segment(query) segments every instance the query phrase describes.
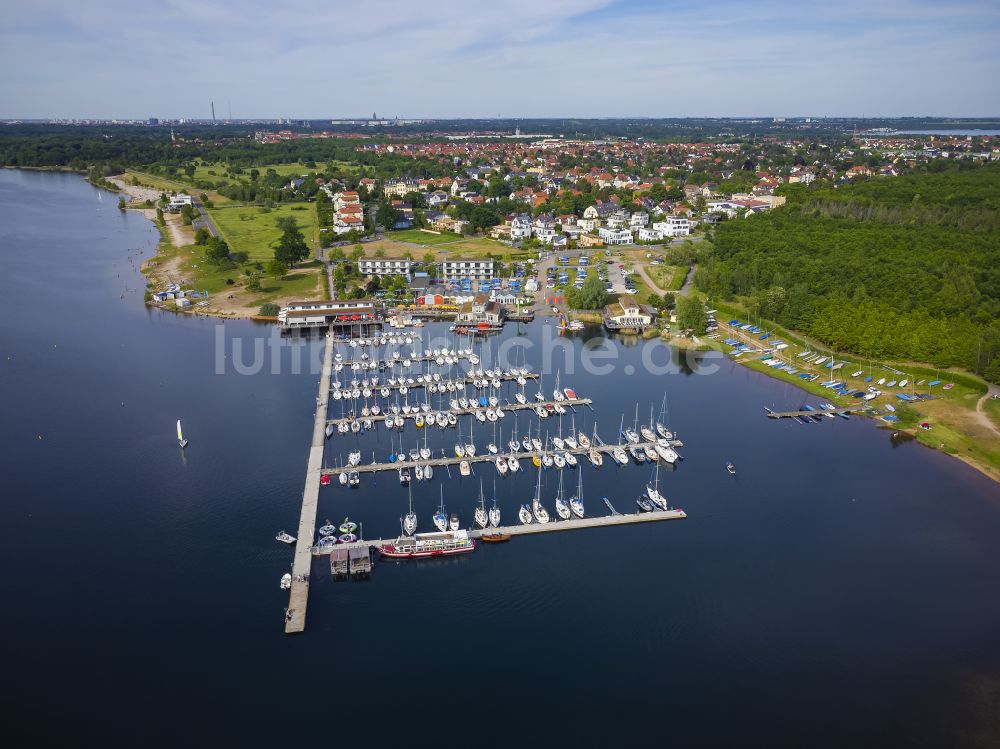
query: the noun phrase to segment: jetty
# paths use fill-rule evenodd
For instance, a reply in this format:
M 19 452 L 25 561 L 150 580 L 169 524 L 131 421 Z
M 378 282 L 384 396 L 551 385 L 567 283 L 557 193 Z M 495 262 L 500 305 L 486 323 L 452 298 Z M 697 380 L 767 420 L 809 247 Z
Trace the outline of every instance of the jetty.
M 787 411 L 779 412 L 768 409 L 766 414 L 768 418 L 776 419 L 797 417 L 810 416 L 815 416 L 847 414 L 858 411 L 864 407 L 855 405 L 830 409 L 803 410 Z
M 418 388 L 427 388 L 431 385 L 436 385 L 437 392 L 445 391 L 449 382 L 460 388 L 465 386 L 474 385 L 478 381 L 487 380 L 488 383 L 491 378 L 469 376 L 464 378 L 451 379 L 443 378 L 438 382 L 429 381 L 425 379 L 409 381 L 400 383 L 397 378 L 396 384 L 391 384 L 387 381 L 381 381 L 376 385 L 370 383 L 365 387 L 364 380 L 358 380 L 358 385 L 354 385 L 352 381 L 345 384 L 340 382 L 340 387 L 332 386 L 332 390 L 339 390 L 343 397 L 347 397 L 347 393 L 356 389 L 363 389 L 367 387 L 375 395 L 383 388 L 390 390 L 397 390 L 404 387 L 410 390 Z M 517 381 L 518 375 L 505 374 L 495 378 L 502 382 Z M 539 380 L 539 374 L 530 373 L 523 376 L 526 381 Z
M 606 456 L 622 446 L 614 445 L 595 445 L 590 448 L 567 448 L 555 451 L 548 451 L 500 452 L 493 454 L 487 452 L 473 456 L 458 457 L 453 455 L 423 459 L 379 463 L 375 462 L 353 466 L 348 465 L 320 469 L 321 474 L 332 476 L 355 471 L 361 474 L 412 468 L 419 465 L 436 467 L 455 466 L 467 461 L 470 465 L 481 463 L 494 463 L 497 458 L 513 457 L 519 461 L 539 457 L 544 454 L 552 455 L 568 453 L 586 458 L 588 452 L 592 449 Z M 645 448 L 646 446 L 655 447 L 655 443 L 641 442 L 636 445 L 628 445 L 622 448 L 627 451 L 629 447 Z
M 557 402 L 553 401 L 534 401 L 536 402 L 506 404 L 501 407 L 503 411 L 511 411 L 530 410 L 534 412 L 536 407 L 544 408 L 548 404 L 555 406 Z M 381 413 L 377 415 L 361 416 L 355 415 L 341 418 L 329 419 L 327 423 L 335 426 L 340 424 L 369 419 L 374 423 L 384 421 L 388 415 Z M 447 409 L 439 412 L 446 415 L 453 414 L 456 418 L 475 414 L 477 411 L 482 412 L 495 407 L 487 406 L 477 406 L 464 409 Z M 428 413 L 439 413 L 433 409 L 426 411 L 416 409 L 407 413 L 401 412 L 388 414 L 394 417 L 400 417 L 404 419 L 414 419 L 419 415 L 426 417 Z M 560 405 L 573 411 L 575 405 L 588 406 L 592 405 L 592 400 L 587 398 L 581 398 L 571 401 L 562 401 Z M 549 417 L 556 418 L 560 415 L 552 412 Z
M 325 443 L 325 431 L 327 410 L 333 366 L 333 347 L 331 335 L 327 334 L 324 346 L 323 364 L 316 403 L 314 430 L 310 448 L 292 570 L 292 580 L 285 618 L 285 633 L 296 633 L 304 631 L 309 588 L 312 557 L 311 547 L 314 539 Z
M 541 534 L 545 533 L 656 522 L 684 519 L 688 516 L 682 508 L 646 512 L 578 518 L 565 520 L 555 519 L 547 523 L 533 523 L 468 530 L 468 534 L 471 538 L 478 539 L 485 535 L 505 535 L 512 536 Z M 397 542 L 397 538 L 383 539 L 362 540 L 323 548 L 316 546 L 312 547 L 313 556 L 331 556 L 331 570 L 347 576 L 343 561 L 354 549 L 375 549 L 386 544 Z

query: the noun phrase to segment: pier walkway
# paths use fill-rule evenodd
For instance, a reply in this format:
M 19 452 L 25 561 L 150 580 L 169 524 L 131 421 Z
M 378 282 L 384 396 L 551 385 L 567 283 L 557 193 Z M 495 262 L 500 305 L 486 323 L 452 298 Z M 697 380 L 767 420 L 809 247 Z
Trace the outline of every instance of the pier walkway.
M 487 534 L 494 534 L 514 536 L 521 535 L 530 535 L 543 533 L 664 521 L 682 519 L 688 517 L 683 509 L 676 508 L 667 510 L 655 510 L 651 512 L 635 513 L 577 518 L 566 520 L 554 519 L 545 524 L 536 523 L 468 530 L 469 537 L 478 539 Z M 375 548 L 390 543 L 395 543 L 396 538 L 383 539 L 361 540 L 352 543 L 342 544 L 323 549 L 312 547 L 312 553 L 317 556 L 329 556 L 333 551 L 356 548 Z
M 536 407 L 544 407 L 548 404 L 556 405 L 558 403 L 569 410 L 574 412 L 576 406 L 591 406 L 592 400 L 588 398 L 580 398 L 570 401 L 536 401 L 523 404 L 517 403 L 510 403 L 500 406 L 504 412 L 511 411 L 530 410 L 534 412 Z M 369 419 L 374 423 L 384 421 L 387 414 L 346 417 L 342 418 L 330 419 L 326 422 L 331 425 L 336 425 Z M 485 412 L 490 406 L 478 406 L 474 408 L 462 409 L 447 409 L 440 412 L 446 414 L 454 414 L 456 418 L 473 415 L 478 411 Z M 407 413 L 390 414 L 394 417 L 398 416 L 404 419 L 415 419 L 419 415 L 426 417 L 428 413 L 439 413 L 432 408 L 429 412 L 418 410 Z M 553 412 L 549 416 L 554 419 L 560 415 Z M 503 423 L 498 420 L 496 423 Z
M 356 471 L 360 474 L 403 469 L 412 469 L 418 465 L 435 467 L 456 466 L 467 460 L 470 464 L 487 463 L 493 464 L 498 457 L 508 458 L 512 455 L 519 461 L 541 455 L 539 451 L 530 451 L 511 453 L 505 451 L 494 455 L 487 452 L 470 457 L 459 457 L 452 455 L 425 459 L 378 463 L 361 463 L 356 466 L 341 466 L 321 469 L 321 474 L 334 475 Z M 582 459 L 589 460 L 587 456 L 591 448 L 608 457 L 620 445 L 597 445 L 587 449 L 583 448 L 543 451 L 548 455 L 569 453 L 578 456 L 578 462 Z M 655 443 L 641 442 L 634 446 L 641 449 L 649 446 L 655 448 Z M 624 448 L 628 457 L 628 448 L 632 445 L 628 445 Z M 618 464 L 613 459 L 609 458 L 613 463 Z M 553 467 L 551 470 L 560 470 Z
M 325 442 L 325 427 L 332 370 L 333 348 L 331 336 L 327 335 L 324 345 L 324 358 L 316 405 L 314 429 L 309 455 L 292 571 L 292 579 L 285 625 L 285 634 L 304 632 L 312 557 L 311 548 L 314 538 Z
M 477 378 L 471 376 L 463 378 L 453 379 L 443 377 L 440 382 L 417 381 L 400 383 L 393 385 L 381 380 L 378 385 L 367 385 L 373 394 L 378 394 L 383 387 L 393 391 L 405 387 L 409 390 L 426 387 L 432 384 L 438 385 L 438 392 L 445 388 L 449 381 L 454 383 L 458 387 L 473 385 L 477 379 L 490 379 L 488 378 Z M 341 384 L 339 388 L 332 387 L 333 390 L 339 390 L 343 395 L 355 389 L 362 389 L 363 377 L 358 386 L 354 386 L 350 381 Z M 506 375 L 495 378 L 503 382 L 513 382 L 517 380 L 517 376 L 511 375 Z M 538 380 L 539 374 L 529 373 L 523 377 L 527 381 Z M 456 391 L 445 391 L 453 393 Z M 357 379 L 356 375 L 353 379 Z

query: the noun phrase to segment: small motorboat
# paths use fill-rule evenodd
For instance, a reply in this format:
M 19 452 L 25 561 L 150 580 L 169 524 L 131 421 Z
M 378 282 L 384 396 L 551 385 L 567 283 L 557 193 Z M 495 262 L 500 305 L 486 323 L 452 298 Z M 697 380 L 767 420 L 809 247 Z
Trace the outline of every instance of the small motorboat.
M 452 514 L 449 519 L 449 529 L 452 531 L 458 531 L 460 527 L 460 521 L 457 514 Z
M 275 538 L 279 541 L 288 544 L 292 544 L 296 542 L 296 538 L 284 531 L 282 531 L 277 534 Z
M 331 483 L 330 474 L 322 474 L 320 480 L 320 484 L 325 487 Z
M 350 471 L 348 478 L 348 482 L 351 488 L 357 488 L 360 483 L 360 477 L 358 471 Z
M 727 462 L 726 467 L 727 471 L 732 475 L 736 475 L 736 470 L 734 464 L 731 462 Z
M 500 543 L 507 542 L 511 539 L 509 534 L 495 533 L 488 533 L 480 536 L 480 540 L 486 543 Z
M 291 586 L 292 578 L 290 573 L 286 573 L 281 577 L 280 584 L 280 588 L 283 590 L 288 590 Z
M 463 476 L 469 476 L 471 473 L 471 466 L 468 460 L 462 460 L 460 464 L 460 474 Z
M 637 504 L 643 512 L 653 512 L 653 504 L 644 496 L 640 496 L 637 500 Z

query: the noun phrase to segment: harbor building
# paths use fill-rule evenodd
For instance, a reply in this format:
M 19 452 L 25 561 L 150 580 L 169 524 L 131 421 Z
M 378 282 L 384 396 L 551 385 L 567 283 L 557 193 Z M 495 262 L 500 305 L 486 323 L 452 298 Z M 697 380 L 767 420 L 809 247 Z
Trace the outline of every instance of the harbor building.
M 365 258 L 358 261 L 358 267 L 359 273 L 363 276 L 385 277 L 390 276 L 404 276 L 409 282 L 412 278 L 412 269 L 414 264 L 412 260 L 402 259 L 369 259 Z
M 491 280 L 494 274 L 494 264 L 492 259 L 485 260 L 479 259 L 472 260 L 466 259 L 448 259 L 440 263 L 440 278 L 446 282 L 466 280 L 474 281 Z
M 373 302 L 368 300 L 341 300 L 333 301 L 313 300 L 291 302 L 280 310 L 278 316 L 279 326 L 284 329 L 336 326 L 352 326 L 374 324 L 382 324 L 382 314 L 376 308 Z

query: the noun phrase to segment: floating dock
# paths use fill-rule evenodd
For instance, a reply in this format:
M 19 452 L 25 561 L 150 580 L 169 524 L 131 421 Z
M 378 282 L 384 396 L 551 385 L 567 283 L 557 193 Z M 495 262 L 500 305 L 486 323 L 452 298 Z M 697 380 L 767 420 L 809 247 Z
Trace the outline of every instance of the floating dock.
M 801 410 L 781 412 L 769 410 L 766 414 L 768 418 L 776 419 L 796 417 L 822 416 L 826 414 L 832 415 L 843 414 L 849 414 L 863 409 L 863 406 L 850 406 L 831 409 Z
M 414 420 L 419 415 L 426 417 L 428 413 L 454 414 L 456 418 L 473 415 L 477 412 L 484 412 L 488 409 L 496 407 L 478 405 L 465 409 L 447 409 L 440 411 L 433 409 L 426 412 L 418 408 L 407 413 L 389 414 L 394 417 L 398 416 L 406 420 Z M 523 404 L 518 403 L 506 404 L 499 407 L 504 411 L 512 411 L 531 410 L 533 413 L 538 406 L 544 408 L 547 404 L 556 405 L 555 401 L 536 401 Z M 330 419 L 326 423 L 336 426 L 340 424 L 369 419 L 374 423 L 384 421 L 387 415 L 383 413 L 377 415 L 362 416 L 356 415 L 349 417 Z M 591 406 L 592 400 L 588 398 L 581 398 L 571 401 L 563 401 L 559 404 L 571 411 L 575 411 L 575 406 Z M 557 418 L 559 414 L 551 412 L 548 417 Z M 501 423 L 498 419 L 497 423 Z
M 679 508 L 665 510 L 655 510 L 651 512 L 635 513 L 577 518 L 566 520 L 555 519 L 543 524 L 539 523 L 523 524 L 493 528 L 468 530 L 469 537 L 478 539 L 485 535 L 531 535 L 544 533 L 665 521 L 683 519 L 687 517 L 685 511 Z M 331 556 L 331 570 L 338 559 L 343 558 L 345 550 L 349 553 L 356 549 L 374 549 L 389 543 L 395 543 L 397 538 L 384 539 L 361 540 L 328 548 L 312 547 L 312 553 L 317 556 Z
M 355 471 L 360 474 L 403 469 L 412 469 L 418 465 L 435 467 L 456 466 L 467 460 L 470 464 L 487 463 L 494 464 L 498 457 L 506 458 L 512 456 L 518 460 L 531 459 L 542 454 L 534 451 L 511 453 L 505 452 L 494 455 L 487 452 L 470 457 L 459 457 L 452 455 L 425 459 L 378 463 L 362 463 L 356 466 L 341 466 L 321 469 L 321 473 L 332 476 Z M 570 453 L 589 462 L 587 455 L 591 449 L 596 450 L 605 456 L 610 456 L 620 445 L 599 445 L 586 449 L 582 448 L 558 450 L 559 454 Z M 627 452 L 629 447 L 643 448 L 647 446 L 653 447 L 655 443 L 642 442 L 638 444 L 623 447 L 629 457 L 628 463 L 639 465 L 649 464 L 648 459 L 641 464 L 636 463 Z M 555 453 L 548 451 L 544 452 L 550 455 Z M 617 466 L 613 458 L 609 458 Z M 550 470 L 558 470 L 553 466 Z

